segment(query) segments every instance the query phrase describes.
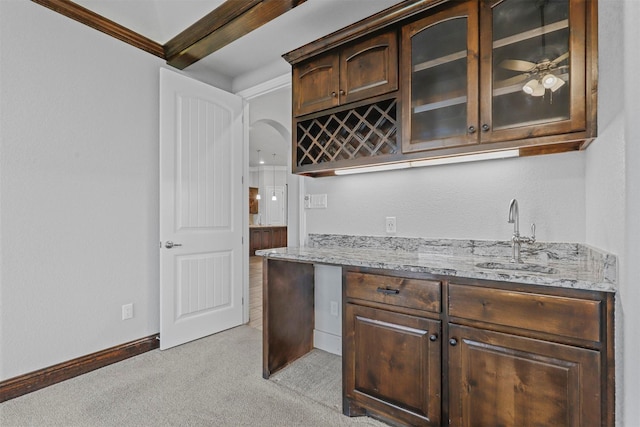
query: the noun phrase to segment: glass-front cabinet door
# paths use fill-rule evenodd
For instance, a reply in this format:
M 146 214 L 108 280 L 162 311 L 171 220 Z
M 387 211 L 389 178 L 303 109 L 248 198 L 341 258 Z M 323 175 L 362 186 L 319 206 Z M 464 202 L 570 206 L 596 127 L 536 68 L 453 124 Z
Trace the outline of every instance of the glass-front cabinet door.
M 483 143 L 502 143 L 486 148 L 490 150 L 525 146 L 536 138 L 563 135 L 566 141 L 568 134 L 586 131 L 586 39 L 587 24 L 585 0 L 474 0 L 461 3 L 455 2 L 445 3 L 439 12 L 430 11 L 428 16 L 404 26 L 402 32 L 402 120 L 403 152 L 446 149 L 439 151 L 445 155 L 472 151 L 471 146 Z
M 476 1 L 469 1 L 444 10 L 404 26 L 402 30 L 401 68 L 403 75 L 402 88 L 403 105 L 402 116 L 403 152 L 417 151 L 460 146 L 478 143 L 476 128 L 478 120 L 478 13 Z
M 550 135 L 585 130 L 585 9 L 583 0 L 491 0 L 480 3 L 481 65 L 480 84 L 481 108 L 480 123 L 482 143 Z

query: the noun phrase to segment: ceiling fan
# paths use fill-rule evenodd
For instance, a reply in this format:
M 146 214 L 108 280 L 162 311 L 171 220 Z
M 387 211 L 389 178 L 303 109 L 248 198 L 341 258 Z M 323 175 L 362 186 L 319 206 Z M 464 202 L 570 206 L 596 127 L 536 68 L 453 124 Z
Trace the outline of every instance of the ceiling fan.
M 554 93 L 566 83 L 559 75 L 563 69 L 567 69 L 569 65 L 559 65 L 569 58 L 569 51 L 552 60 L 546 58 L 534 63 L 525 60 L 511 59 L 507 59 L 500 62 L 499 67 L 523 73 L 500 82 L 500 86 L 508 86 L 527 81 L 521 89 L 527 94 L 535 97 L 539 97 L 545 94 L 546 89 L 550 89 Z

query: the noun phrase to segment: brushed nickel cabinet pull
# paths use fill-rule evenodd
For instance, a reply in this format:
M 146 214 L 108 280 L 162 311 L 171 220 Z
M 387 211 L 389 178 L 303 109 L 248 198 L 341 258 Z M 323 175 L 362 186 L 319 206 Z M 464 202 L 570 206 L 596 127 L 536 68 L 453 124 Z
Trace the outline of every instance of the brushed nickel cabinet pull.
M 378 287 L 377 290 L 377 292 L 382 293 L 386 295 L 394 295 L 399 294 L 400 290 L 398 289 L 392 289 L 388 287 L 382 288 L 384 287 Z

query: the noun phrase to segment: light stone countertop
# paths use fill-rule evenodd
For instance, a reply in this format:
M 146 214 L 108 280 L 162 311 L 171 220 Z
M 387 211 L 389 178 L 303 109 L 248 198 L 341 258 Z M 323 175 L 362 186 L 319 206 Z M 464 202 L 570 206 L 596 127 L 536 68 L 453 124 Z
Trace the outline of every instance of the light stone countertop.
M 343 266 L 352 266 L 424 273 L 436 275 L 521 283 L 557 287 L 616 292 L 617 260 L 615 256 L 585 245 L 572 243 L 539 243 L 522 246 L 522 258 L 524 266 L 510 263 L 511 251 L 510 242 L 494 241 L 439 239 L 330 235 L 309 235 L 308 246 L 298 248 L 294 247 L 259 250 L 255 254 L 266 258 Z M 476 264 L 487 263 L 503 263 L 498 269 L 483 268 Z M 532 268 L 540 271 L 524 271 L 512 268 Z

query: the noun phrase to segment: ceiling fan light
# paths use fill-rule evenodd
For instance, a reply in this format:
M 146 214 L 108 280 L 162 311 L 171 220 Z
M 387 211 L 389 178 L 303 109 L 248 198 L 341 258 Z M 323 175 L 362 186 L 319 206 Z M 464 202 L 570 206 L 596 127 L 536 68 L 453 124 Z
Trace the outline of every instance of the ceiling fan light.
M 536 97 L 541 97 L 545 95 L 545 92 L 546 90 L 542 84 L 538 84 L 531 95 L 531 96 Z
M 536 89 L 540 86 L 537 80 L 536 79 L 532 79 L 525 84 L 522 89 L 524 93 L 528 94 L 529 95 L 533 95 Z
M 545 89 L 550 89 L 554 87 L 559 79 L 554 75 L 552 74 L 546 74 L 542 79 L 542 84 Z
M 553 87 L 550 88 L 552 92 L 555 92 L 565 84 L 565 81 L 562 79 L 560 78 L 559 77 Z

